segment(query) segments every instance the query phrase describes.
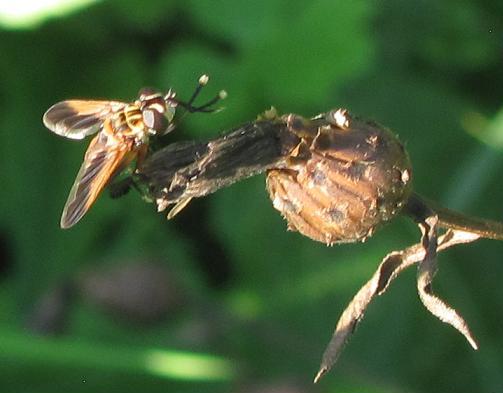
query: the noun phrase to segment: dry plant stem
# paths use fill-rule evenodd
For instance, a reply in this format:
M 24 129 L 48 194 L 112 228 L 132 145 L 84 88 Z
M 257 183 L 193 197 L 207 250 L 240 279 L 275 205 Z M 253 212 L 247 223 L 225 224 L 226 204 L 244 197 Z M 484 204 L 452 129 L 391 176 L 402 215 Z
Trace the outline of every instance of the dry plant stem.
M 358 292 L 343 312 L 337 324 L 331 340 L 326 349 L 323 355 L 320 368 L 314 380 L 315 383 L 319 381 L 323 375 L 327 373 L 337 360 L 345 344 L 355 329 L 358 323 L 363 317 L 368 306 L 375 297 L 384 293 L 390 284 L 402 271 L 416 263 L 423 261 L 426 255 L 426 251 L 422 244 L 419 243 L 400 251 L 396 251 L 392 252 L 385 257 L 372 277 Z M 449 229 L 446 233 L 439 237 L 438 241 L 437 252 L 442 251 L 458 244 L 469 243 L 479 239 L 479 235 L 473 233 L 457 230 L 453 230 Z
M 289 152 L 298 142 L 298 138 L 286 130 L 286 125 L 282 122 L 267 120 L 262 120 L 244 124 L 219 137 L 209 141 L 199 142 L 190 141 L 174 143 L 156 152 L 147 158 L 138 172 L 141 182 L 147 185 L 153 198 L 157 200 L 159 211 L 170 205 L 176 205 L 175 212 L 181 210 L 191 198 L 201 197 L 210 194 L 235 182 L 263 172 L 272 167 L 281 167 Z
M 435 202 L 413 193 L 407 202 L 406 213 L 412 216 L 416 221 L 424 219 L 424 209 L 426 205 L 429 210 L 438 216 L 438 228 L 455 229 L 478 234 L 483 238 L 498 240 L 503 240 L 503 223 L 491 220 L 468 216 L 441 206 Z

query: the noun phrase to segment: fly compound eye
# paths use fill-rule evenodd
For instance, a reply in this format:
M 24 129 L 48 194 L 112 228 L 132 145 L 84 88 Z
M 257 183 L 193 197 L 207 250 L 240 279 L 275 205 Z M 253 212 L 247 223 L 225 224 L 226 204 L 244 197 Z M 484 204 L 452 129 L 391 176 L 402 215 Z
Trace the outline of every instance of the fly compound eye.
M 152 133 L 157 134 L 162 133 L 168 128 L 169 124 L 169 120 L 164 113 L 160 112 L 157 109 L 149 108 L 142 111 L 143 121 L 145 125 Z

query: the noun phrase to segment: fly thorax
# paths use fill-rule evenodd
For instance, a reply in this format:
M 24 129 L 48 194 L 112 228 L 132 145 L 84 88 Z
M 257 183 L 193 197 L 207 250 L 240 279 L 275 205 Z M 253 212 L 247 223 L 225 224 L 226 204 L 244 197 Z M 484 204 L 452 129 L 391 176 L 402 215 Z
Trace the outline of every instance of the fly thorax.
M 125 107 L 124 112 L 126 124 L 130 131 L 127 136 L 132 136 L 136 138 L 142 138 L 145 131 L 145 125 L 143 122 L 142 112 L 138 105 L 134 104 L 130 104 Z

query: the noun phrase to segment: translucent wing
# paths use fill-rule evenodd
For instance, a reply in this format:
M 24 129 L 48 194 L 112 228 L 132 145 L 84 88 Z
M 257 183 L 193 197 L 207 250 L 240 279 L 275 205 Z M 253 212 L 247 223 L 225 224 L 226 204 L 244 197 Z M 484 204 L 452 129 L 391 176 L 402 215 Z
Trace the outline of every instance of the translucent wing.
M 114 135 L 110 133 L 100 132 L 91 142 L 89 147 L 85 155 L 84 161 L 77 175 L 64 208 L 60 224 L 61 228 L 69 228 L 78 222 L 88 210 L 103 189 L 113 177 L 116 174 L 123 168 L 129 164 L 134 157 L 133 146 L 133 141 L 114 140 Z M 109 127 L 109 123 L 105 123 L 104 127 Z
M 46 111 L 43 117 L 43 121 L 46 127 L 56 134 L 72 139 L 82 139 L 87 136 L 95 133 L 100 130 L 105 120 L 113 113 L 119 111 L 127 105 L 121 102 L 111 101 L 75 100 L 68 100 L 57 103 Z

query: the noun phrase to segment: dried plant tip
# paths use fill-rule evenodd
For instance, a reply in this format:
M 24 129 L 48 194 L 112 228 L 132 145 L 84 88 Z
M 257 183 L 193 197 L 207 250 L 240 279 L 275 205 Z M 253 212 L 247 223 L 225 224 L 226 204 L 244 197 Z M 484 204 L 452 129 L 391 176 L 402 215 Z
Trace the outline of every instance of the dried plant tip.
M 423 304 L 427 309 L 431 313 L 443 322 L 449 324 L 459 331 L 467 340 L 472 347 L 476 350 L 478 346 L 467 324 L 459 314 L 442 300 L 432 293 L 432 282 L 437 269 L 436 255 L 437 251 L 437 233 L 438 217 L 434 215 L 425 219 L 424 222 L 419 224 L 422 234 L 422 242 L 425 252 L 425 256 L 419 266 L 417 280 L 418 293 Z
M 315 384 L 319 382 L 320 379 L 330 370 L 326 367 L 321 367 L 315 376 L 314 380 L 313 378 L 313 383 Z
M 284 167 L 268 171 L 267 187 L 274 206 L 287 220 L 290 228 L 295 229 L 314 240 L 330 244 L 344 242 L 362 241 L 369 237 L 380 224 L 392 218 L 401 210 L 411 192 L 411 167 L 408 156 L 397 138 L 391 133 L 375 124 L 356 120 L 349 121 L 349 115 L 346 110 L 338 109 L 309 120 L 294 114 L 283 116 L 289 130 L 301 140 L 290 153 L 290 159 Z
M 392 281 L 403 271 L 414 264 L 423 261 L 426 256 L 426 249 L 422 243 L 418 243 L 401 251 L 393 251 L 385 257 L 372 277 L 358 292 L 345 309 L 340 317 L 332 337 L 324 353 L 320 367 L 314 381 L 316 383 L 331 369 L 339 357 L 345 345 L 353 333 L 356 327 L 363 317 L 365 312 L 370 304 L 378 295 L 382 295 L 387 289 Z M 478 235 L 467 232 L 456 230 L 449 230 L 438 239 L 438 244 L 437 251 L 442 251 L 455 245 L 469 243 L 479 239 Z
M 222 100 L 227 98 L 228 94 L 226 90 L 220 90 L 220 92 L 218 94 L 219 99 Z
M 263 120 L 274 120 L 278 119 L 278 114 L 277 109 L 273 106 L 271 106 L 271 108 L 258 115 L 257 118 L 258 121 Z
M 396 275 L 403 263 L 405 263 L 404 255 L 407 251 L 393 252 L 385 257 L 372 277 L 358 292 L 345 309 L 340 317 L 330 341 L 323 355 L 320 368 L 314 380 L 314 384 L 335 364 L 345 345 L 363 317 L 366 310 L 371 301 L 378 295 L 382 294 L 387 288 L 390 282 Z
M 348 129 L 350 126 L 350 118 L 348 110 L 343 108 L 340 108 L 336 110 L 333 110 L 327 113 L 327 121 L 332 124 L 343 130 Z
M 168 221 L 169 220 L 173 218 L 180 212 L 185 208 L 192 199 L 192 197 L 188 197 L 181 200 L 170 210 L 167 216 Z
M 169 203 L 165 199 L 161 197 L 156 199 L 157 208 L 157 212 L 161 212 L 165 210 L 168 207 Z

